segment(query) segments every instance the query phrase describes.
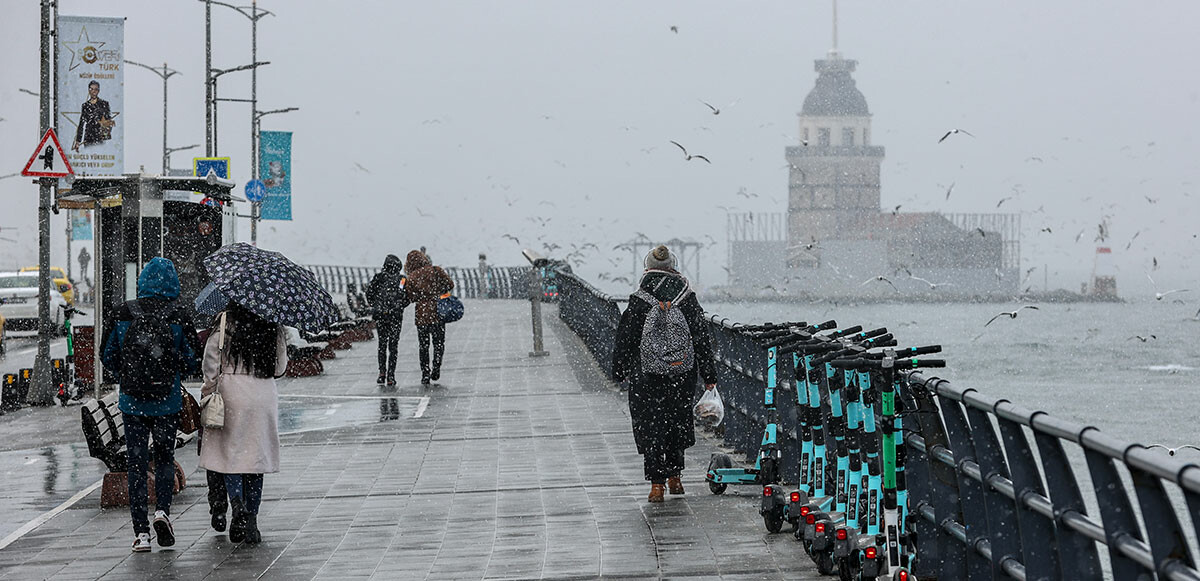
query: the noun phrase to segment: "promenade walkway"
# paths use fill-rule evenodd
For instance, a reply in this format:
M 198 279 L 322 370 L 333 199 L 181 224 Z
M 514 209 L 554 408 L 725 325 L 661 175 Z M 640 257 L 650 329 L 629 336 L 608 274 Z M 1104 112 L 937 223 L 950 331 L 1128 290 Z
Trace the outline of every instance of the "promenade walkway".
M 790 534 L 767 535 L 756 512 L 759 490 L 752 486 L 713 497 L 703 483 L 703 472 L 716 441 L 703 436 L 689 452 L 684 481 L 688 493 L 659 505 L 648 505 L 640 458 L 634 448 L 624 394 L 604 378 L 575 336 L 557 320 L 554 308 L 546 309 L 548 358 L 530 358 L 528 303 L 515 301 L 467 301 L 467 318 L 449 327 L 442 381 L 427 389 L 420 386 L 411 321 L 404 328 L 397 389 L 377 387 L 374 343 L 360 343 L 327 363 L 324 377 L 281 380 L 282 471 L 267 477 L 260 525 L 265 541 L 260 545 L 234 545 L 209 527 L 204 484 L 193 445 L 178 451 L 189 477 L 189 487 L 176 497 L 173 513 L 178 544 L 146 554 L 129 553 L 133 534 L 126 509 L 100 510 L 97 489 L 0 550 L 0 579 L 588 579 L 599 578 L 776 579 L 817 578 L 816 569 Z M 37 478 L 10 479 L 37 450 L 11 450 L 0 455 L 0 468 L 19 501 L 0 500 L 8 524 L 0 535 L 7 535 L 74 492 L 102 470 L 97 460 L 76 460 L 82 485 L 68 492 Z M 71 411 L 52 408 L 0 417 L 0 430 L 31 431 L 18 425 Z M 35 461 L 27 469 L 43 473 Z

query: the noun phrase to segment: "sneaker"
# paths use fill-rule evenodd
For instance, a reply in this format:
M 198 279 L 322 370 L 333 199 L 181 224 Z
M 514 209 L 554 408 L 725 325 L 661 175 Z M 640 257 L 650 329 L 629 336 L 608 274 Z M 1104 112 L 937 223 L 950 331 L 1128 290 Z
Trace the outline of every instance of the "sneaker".
M 155 531 L 158 544 L 162 547 L 169 547 L 174 545 L 175 539 L 172 526 L 166 513 L 161 510 L 156 510 L 153 525 Z
M 426 372 L 422 374 L 421 384 L 426 386 L 430 384 L 430 374 Z
M 436 381 L 440 379 L 440 369 L 434 369 L 430 374 L 430 379 L 434 381 Z
M 214 530 L 218 532 L 224 532 L 227 527 L 227 521 L 226 516 L 223 512 L 211 515 L 211 525 Z
M 150 535 L 147 533 L 138 533 L 135 537 L 132 547 L 132 552 L 147 552 L 151 551 Z

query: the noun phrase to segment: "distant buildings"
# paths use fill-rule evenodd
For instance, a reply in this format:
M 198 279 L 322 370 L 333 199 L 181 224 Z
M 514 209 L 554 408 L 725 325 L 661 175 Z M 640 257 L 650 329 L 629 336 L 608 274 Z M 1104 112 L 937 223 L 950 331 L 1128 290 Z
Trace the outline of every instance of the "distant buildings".
M 857 64 L 834 51 L 814 63 L 818 77 L 799 114 L 799 143 L 785 149 L 789 170 L 787 214 L 730 214 L 728 221 L 730 286 L 741 294 L 761 295 L 765 293 L 830 297 L 923 298 L 982 298 L 1013 295 L 1019 292 L 1019 214 L 971 214 L 911 213 L 882 209 L 880 171 L 886 149 L 872 144 L 871 113 L 852 76 Z M 883 275 L 888 281 L 867 281 Z

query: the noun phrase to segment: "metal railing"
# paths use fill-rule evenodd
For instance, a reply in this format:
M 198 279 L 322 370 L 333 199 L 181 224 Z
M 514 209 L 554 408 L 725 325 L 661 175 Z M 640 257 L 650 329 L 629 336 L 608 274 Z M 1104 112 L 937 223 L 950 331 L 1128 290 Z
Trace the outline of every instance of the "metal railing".
M 444 267 L 445 272 L 455 281 L 455 295 L 463 298 L 528 299 L 528 278 L 531 272 L 531 267 L 496 267 L 492 266 L 483 271 L 479 268 L 459 267 Z M 332 294 L 346 294 L 347 284 L 356 284 L 360 292 L 381 269 L 376 266 L 355 266 L 311 265 L 305 267 L 312 272 L 323 287 Z
M 1200 530 L 1200 465 L 1107 436 L 1095 427 L 1076 424 L 916 372 L 903 383 L 918 408 L 905 411 L 909 524 L 917 555 L 912 572 L 919 578 L 958 579 L 1163 579 L 1200 581 L 1195 558 Z M 725 403 L 724 442 L 753 461 L 767 420 L 762 398 L 766 369 L 766 350 L 739 331 L 740 323 L 706 314 L 719 364 L 719 388 Z M 560 318 L 581 338 L 611 378 L 614 335 L 620 318 L 619 302 L 574 275 L 560 274 Z M 780 375 L 776 395 L 784 481 L 795 482 L 799 476 L 799 440 L 794 378 Z M 1075 475 L 1081 467 L 1090 478 L 1090 488 Z M 823 401 L 824 415 L 830 416 L 829 401 Z

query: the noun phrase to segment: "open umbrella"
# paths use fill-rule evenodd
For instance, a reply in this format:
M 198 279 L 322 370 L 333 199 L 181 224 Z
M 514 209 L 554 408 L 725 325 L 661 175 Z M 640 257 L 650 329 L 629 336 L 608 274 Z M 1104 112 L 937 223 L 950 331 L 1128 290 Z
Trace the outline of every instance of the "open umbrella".
M 260 249 L 243 242 L 224 246 L 204 259 L 204 265 L 213 285 L 226 297 L 266 320 L 310 331 L 321 331 L 341 317 L 331 297 L 310 272 L 279 253 Z
M 198 313 L 210 315 L 214 315 L 225 309 L 229 300 L 216 285 L 210 282 L 200 292 L 194 302 L 195 308 Z

